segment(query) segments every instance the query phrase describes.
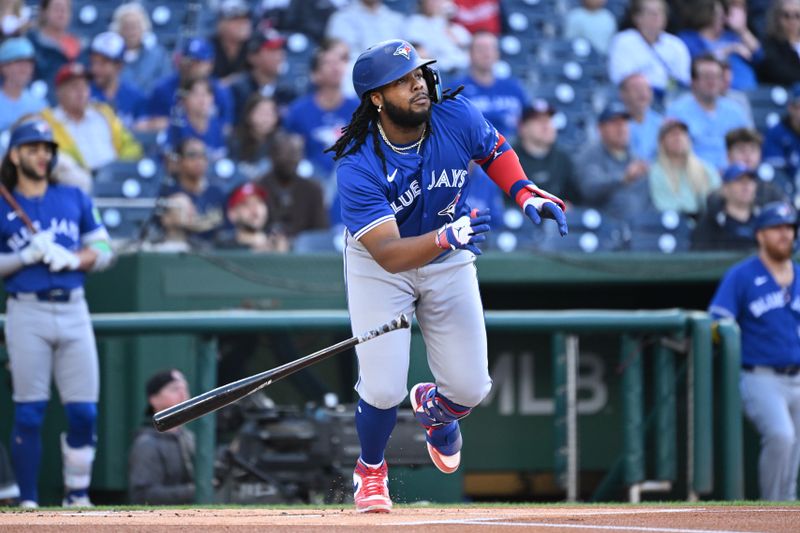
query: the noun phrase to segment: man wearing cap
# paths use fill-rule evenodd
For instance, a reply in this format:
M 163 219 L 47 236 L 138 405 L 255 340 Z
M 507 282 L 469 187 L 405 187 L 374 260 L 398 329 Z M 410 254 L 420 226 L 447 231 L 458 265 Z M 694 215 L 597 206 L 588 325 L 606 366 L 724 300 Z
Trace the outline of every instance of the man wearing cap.
M 576 178 L 573 161 L 568 154 L 556 146 L 557 131 L 552 121 L 556 111 L 545 99 L 535 98 L 529 107 L 524 109 L 518 129 L 516 141 L 512 145 L 528 178 L 557 196 L 575 201 L 577 195 L 574 191 Z
M 35 96 L 28 87 L 32 78 L 34 67 L 34 47 L 26 37 L 14 37 L 4 41 L 0 46 L 0 131 L 6 130 L 18 119 L 27 114 L 39 112 L 47 106 L 47 102 L 43 96 Z
M 90 101 L 89 72 L 81 63 L 68 63 L 61 67 L 56 75 L 55 81 L 58 105 L 54 108 L 48 108 L 42 111 L 41 116 L 52 126 L 54 138 L 63 152 L 71 156 L 80 166 L 93 172 L 109 163 L 119 160 L 136 160 L 142 156 L 142 148 L 114 111 L 108 104 Z
M 754 236 L 754 213 L 757 183 L 758 178 L 755 170 L 742 164 L 734 163 L 725 169 L 722 175 L 723 184 L 721 188 L 722 203 L 709 201 L 707 211 L 698 222 L 692 233 L 691 240 L 691 250 L 737 251 L 752 250 L 756 244 Z
M 90 46 L 89 69 L 91 76 L 90 90 L 92 98 L 97 101 L 106 103 L 112 107 L 125 125 L 129 128 L 141 112 L 145 96 L 136 87 L 121 79 L 121 74 L 125 49 L 124 39 L 117 33 L 108 31 L 95 36 Z
M 719 169 L 725 168 L 727 164 L 725 149 L 725 134 L 732 129 L 751 126 L 742 108 L 730 98 L 720 96 L 723 86 L 723 66 L 713 55 L 702 55 L 692 60 L 691 77 L 691 91 L 673 101 L 667 108 L 666 115 L 680 120 L 688 125 L 691 139 L 697 155 Z
M 581 204 L 597 208 L 608 216 L 625 219 L 653 208 L 650 199 L 647 177 L 649 168 L 646 162 L 636 158 L 631 152 L 629 142 L 629 124 L 630 116 L 622 102 L 612 100 L 598 116 L 599 140 L 585 147 L 576 158 L 577 189 L 579 193 Z
M 732 266 L 724 276 L 709 306 L 709 312 L 717 319 L 730 318 L 736 321 L 741 331 L 742 366 L 739 385 L 744 412 L 760 435 L 761 448 L 758 465 L 758 479 L 760 500 L 797 501 L 797 481 L 800 468 L 800 285 L 797 281 L 800 266 L 792 260 L 797 232 L 798 214 L 788 202 L 776 202 L 765 205 L 755 219 L 755 235 L 758 245 L 758 253 Z
M 214 60 L 213 75 L 226 85 L 233 81 L 237 76 L 245 71 L 247 67 L 247 59 L 246 44 L 254 31 L 250 15 L 250 6 L 243 0 L 222 0 L 219 4 L 217 10 L 217 26 L 215 34 L 210 38 L 214 49 Z
M 269 210 L 267 206 L 268 192 L 258 184 L 247 182 L 233 189 L 229 196 L 226 205 L 226 214 L 228 219 L 234 226 L 233 231 L 223 235 L 219 241 L 220 247 L 245 249 L 255 252 L 276 252 L 281 253 L 289 251 L 289 242 L 286 236 L 282 233 L 267 229 L 269 224 Z
M 298 96 L 292 82 L 281 76 L 286 57 L 284 48 L 285 38 L 276 31 L 258 32 L 247 42 L 246 51 L 248 68 L 238 80 L 230 86 L 234 104 L 234 116 L 240 121 L 246 103 L 252 94 L 257 93 L 272 98 L 279 107 L 284 107 Z
M 769 129 L 766 134 L 763 145 L 763 160 L 783 172 L 790 183 L 794 184 L 800 167 L 800 83 L 792 85 L 786 107 L 786 113 L 778 124 Z
M 135 129 L 143 131 L 161 131 L 167 128 L 172 108 L 176 104 L 180 86 L 186 80 L 192 78 L 210 77 L 213 69 L 214 51 L 212 46 L 206 39 L 199 37 L 194 37 L 188 39 L 183 43 L 178 64 L 178 72 L 172 74 L 158 82 L 152 92 L 148 97 L 143 114 L 145 118 L 136 124 Z M 211 76 L 211 83 L 214 96 L 214 103 L 226 129 L 230 128 L 234 121 L 232 98 L 229 89 L 225 87 L 216 79 Z
M 169 233 L 174 230 L 185 234 L 190 245 L 209 246 L 214 242 L 218 231 L 224 222 L 225 194 L 220 188 L 208 182 L 208 159 L 207 148 L 203 140 L 193 137 L 186 137 L 179 141 L 170 157 L 173 170 L 173 179 L 161 192 L 162 197 L 166 199 L 167 208 L 162 214 L 160 221 L 165 232 Z M 188 196 L 192 204 L 187 212 L 183 207 L 183 200 Z M 173 210 L 181 210 L 175 214 Z
M 195 443 L 194 434 L 183 426 L 161 433 L 154 429 L 149 419 L 154 413 L 181 403 L 189 398 L 188 383 L 182 373 L 175 368 L 156 373 L 148 379 L 145 389 L 148 405 L 146 411 L 147 421 L 137 433 L 129 453 L 128 485 L 130 502 L 135 504 L 156 505 L 171 505 L 192 503 L 195 496 L 194 467 Z

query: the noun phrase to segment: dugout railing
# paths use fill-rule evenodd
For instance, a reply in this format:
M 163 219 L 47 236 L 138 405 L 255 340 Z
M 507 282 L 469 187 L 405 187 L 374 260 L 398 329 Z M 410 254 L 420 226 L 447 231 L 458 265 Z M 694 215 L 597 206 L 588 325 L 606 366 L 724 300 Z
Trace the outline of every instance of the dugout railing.
M 677 467 L 676 356 L 683 356 L 686 379 L 686 492 L 688 500 L 716 491 L 725 499 L 740 499 L 744 496 L 742 424 L 738 387 L 740 353 L 736 324 L 726 320 L 714 325 L 707 313 L 676 310 L 651 311 L 581 310 L 557 311 L 487 311 L 485 315 L 488 332 L 549 335 L 553 365 L 555 458 L 554 468 L 567 500 L 578 500 L 578 452 L 581 445 L 576 413 L 578 356 L 582 334 L 618 335 L 621 377 L 623 449 L 608 475 L 619 475 L 632 501 L 638 500 L 644 491 L 668 489 L 677 478 Z M 223 311 L 198 311 L 92 314 L 92 321 L 98 337 L 156 334 L 187 334 L 197 337 L 196 372 L 192 389 L 196 394 L 216 387 L 217 335 L 225 333 L 327 330 L 349 331 L 348 312 L 336 310 L 268 311 L 227 310 Z M 198 503 L 213 501 L 212 481 L 215 450 L 215 417 L 206 415 L 193 423 L 197 439 L 195 470 Z M 653 380 L 643 379 L 643 352 L 640 341 L 642 334 L 655 337 Z M 722 467 L 718 488 L 714 487 L 714 419 L 719 417 L 719 450 Z M 647 475 L 646 430 L 654 425 L 656 434 L 651 480 Z M 653 412 L 645 417 L 644 382 L 652 382 L 657 400 Z M 718 357 L 719 404 L 714 403 L 714 356 Z

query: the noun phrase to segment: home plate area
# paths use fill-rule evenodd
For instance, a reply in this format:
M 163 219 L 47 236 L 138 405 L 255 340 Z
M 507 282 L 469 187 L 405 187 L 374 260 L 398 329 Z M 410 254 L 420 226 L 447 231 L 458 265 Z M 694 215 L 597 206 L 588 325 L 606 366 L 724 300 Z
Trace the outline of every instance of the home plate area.
M 181 531 L 204 532 L 209 531 L 263 532 L 266 525 L 269 531 L 312 531 L 349 532 L 356 531 L 450 532 L 477 531 L 482 532 L 523 530 L 532 532 L 589 531 L 694 533 L 753 532 L 774 533 L 796 531 L 800 522 L 800 506 L 707 506 L 677 505 L 673 507 L 649 505 L 639 506 L 587 506 L 573 505 L 529 506 L 513 506 L 435 507 L 399 506 L 390 514 L 359 514 L 350 508 L 295 508 L 271 509 L 252 507 L 185 509 L 156 508 L 149 510 L 133 510 L 95 509 L 80 511 L 41 510 L 0 512 L 0 529 L 4 532 L 40 531 L 67 532 L 75 531 L 110 532 L 125 531 L 170 532 Z

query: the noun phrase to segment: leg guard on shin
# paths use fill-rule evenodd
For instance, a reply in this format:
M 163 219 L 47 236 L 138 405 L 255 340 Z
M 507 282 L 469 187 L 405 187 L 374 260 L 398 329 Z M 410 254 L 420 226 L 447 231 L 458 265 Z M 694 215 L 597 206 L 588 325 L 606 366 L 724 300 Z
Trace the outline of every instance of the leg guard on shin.
M 89 402 L 66 403 L 65 408 L 69 426 L 69 432 L 61 435 L 61 445 L 63 460 L 63 473 L 64 483 L 67 491 L 85 491 L 90 486 L 92 466 L 95 454 L 95 438 L 96 404 Z
M 419 384 L 413 388 L 412 393 L 414 396 L 413 403 L 416 405 L 415 412 L 416 417 L 423 426 L 430 427 L 434 427 L 448 424 L 454 421 L 460 420 L 470 414 L 472 408 L 456 404 L 439 393 L 437 387 L 431 383 Z
M 21 501 L 38 502 L 37 484 L 41 457 L 41 429 L 47 404 L 47 400 L 37 402 L 15 402 L 14 424 L 12 429 L 10 451 L 15 475 L 19 489 Z

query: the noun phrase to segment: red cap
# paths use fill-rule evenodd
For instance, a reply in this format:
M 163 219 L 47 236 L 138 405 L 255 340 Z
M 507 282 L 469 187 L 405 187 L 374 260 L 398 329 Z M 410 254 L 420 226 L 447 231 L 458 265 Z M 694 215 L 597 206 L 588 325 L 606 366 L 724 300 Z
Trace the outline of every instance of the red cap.
M 256 184 L 248 182 L 234 189 L 228 198 L 227 205 L 227 209 L 232 209 L 251 196 L 255 195 L 266 201 L 268 195 L 266 190 L 260 186 Z
M 85 79 L 90 79 L 90 75 L 85 66 L 80 63 L 73 62 L 71 63 L 67 63 L 60 67 L 56 73 L 54 82 L 56 87 L 74 78 L 81 77 Z

